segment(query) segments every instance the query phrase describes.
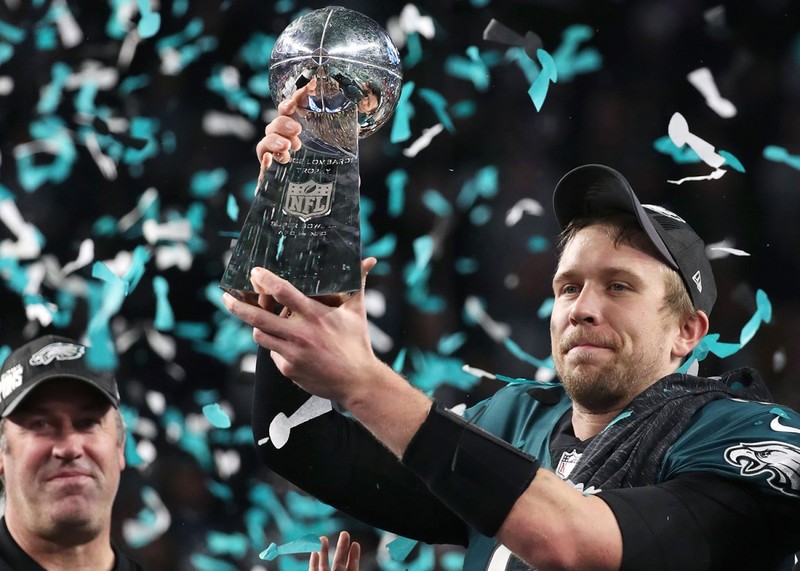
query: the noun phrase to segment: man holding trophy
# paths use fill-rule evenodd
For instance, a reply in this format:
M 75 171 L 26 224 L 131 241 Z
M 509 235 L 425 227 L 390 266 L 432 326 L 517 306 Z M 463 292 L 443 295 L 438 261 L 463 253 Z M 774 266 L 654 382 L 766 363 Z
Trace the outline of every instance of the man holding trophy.
M 554 207 L 563 232 L 553 284 L 555 299 L 551 319 L 551 346 L 560 383 L 512 383 L 459 416 L 432 401 L 376 357 L 370 344 L 363 285 L 376 260 L 369 258 L 360 263 L 361 286 L 307 291 L 267 262 L 241 271 L 250 297 L 225 294 L 222 299 L 230 312 L 252 326 L 259 348 L 252 425 L 260 459 L 273 470 L 321 500 L 373 526 L 428 543 L 467 545 L 464 569 L 683 569 L 791 570 L 800 542 L 800 413 L 773 404 L 758 372 L 745 368 L 710 379 L 675 372 L 708 331 L 716 290 L 702 241 L 682 218 L 664 209 L 642 205 L 621 173 L 601 165 L 585 165 L 566 174 L 555 188 Z M 316 76 L 279 104 L 280 116 L 270 123 L 256 149 L 263 166 L 294 164 L 306 143 L 308 108 L 321 87 Z M 278 433 L 275 422 L 302 411 L 305 421 Z M 350 416 L 318 403 L 327 399 L 338 403 Z

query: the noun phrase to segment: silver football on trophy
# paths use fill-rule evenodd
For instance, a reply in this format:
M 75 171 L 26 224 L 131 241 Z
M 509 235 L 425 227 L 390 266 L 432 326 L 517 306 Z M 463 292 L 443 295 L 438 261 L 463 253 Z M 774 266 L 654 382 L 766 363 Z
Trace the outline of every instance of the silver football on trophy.
M 372 133 L 385 123 L 394 111 L 400 96 L 402 81 L 402 67 L 398 50 L 385 30 L 372 19 L 356 11 L 336 6 L 332 6 L 310 12 L 293 21 L 277 38 L 271 54 L 269 77 L 272 98 L 277 105 L 316 76 L 317 82 L 314 92 L 310 93 L 305 106 L 311 112 L 337 113 L 354 104 L 358 108 L 359 137 L 363 138 Z

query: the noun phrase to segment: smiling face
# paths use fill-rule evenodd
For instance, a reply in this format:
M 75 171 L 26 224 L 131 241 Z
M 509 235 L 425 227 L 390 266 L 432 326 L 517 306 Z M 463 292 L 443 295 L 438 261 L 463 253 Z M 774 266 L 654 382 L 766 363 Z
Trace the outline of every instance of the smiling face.
M 5 516 L 12 534 L 26 533 L 54 541 L 86 541 L 110 530 L 110 514 L 124 465 L 123 440 L 117 420 L 117 412 L 99 392 L 79 380 L 59 379 L 47 382 L 35 389 L 17 409 L 7 417 L 5 424 L 4 446 L 0 447 L 0 472 L 4 476 L 6 501 Z
M 665 307 L 666 277 L 670 269 L 652 254 L 631 245 L 631 241 L 622 240 L 615 244 L 615 234 L 608 225 L 594 224 L 580 229 L 564 247 L 553 282 L 555 300 L 550 325 L 554 364 L 567 392 L 574 402 L 589 411 L 601 413 L 623 406 L 635 396 L 662 377 L 675 371 L 688 351 L 683 339 L 681 320 Z

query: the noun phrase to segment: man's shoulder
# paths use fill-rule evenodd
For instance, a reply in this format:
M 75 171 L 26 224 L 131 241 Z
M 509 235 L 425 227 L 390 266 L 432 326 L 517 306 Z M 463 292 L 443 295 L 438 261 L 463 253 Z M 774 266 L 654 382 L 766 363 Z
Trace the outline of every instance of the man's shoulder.
M 665 459 L 662 471 L 663 478 L 668 479 L 680 473 L 703 471 L 731 477 L 761 486 L 766 491 L 800 499 L 800 414 L 790 408 L 773 403 L 752 401 L 734 398 L 722 398 L 706 404 L 694 416 L 691 423 L 671 447 Z

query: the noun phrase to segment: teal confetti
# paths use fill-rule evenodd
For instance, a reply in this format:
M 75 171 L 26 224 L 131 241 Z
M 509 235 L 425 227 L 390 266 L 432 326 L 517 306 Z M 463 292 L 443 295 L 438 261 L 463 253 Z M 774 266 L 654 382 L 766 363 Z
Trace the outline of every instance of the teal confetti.
M 741 331 L 739 343 L 743 346 L 750 341 L 758 330 L 761 323 L 770 323 L 772 315 L 772 306 L 766 294 L 763 290 L 759 289 L 756 293 L 756 301 L 757 307 L 756 311 L 749 321 L 745 325 Z
M 14 150 L 14 154 L 17 161 L 18 178 L 21 185 L 27 192 L 33 192 L 46 183 L 61 184 L 70 175 L 77 157 L 77 151 L 75 145 L 63 120 L 52 115 L 33 122 L 30 126 L 31 133 L 34 138 L 41 141 L 47 141 L 47 150 L 40 152 L 49 155 L 54 158 L 47 164 L 40 158 L 34 160 L 33 156 L 35 152 L 30 145 L 18 145 Z
M 222 409 L 218 403 L 212 403 L 204 406 L 202 410 L 205 417 L 214 427 L 225 429 L 230 428 L 232 424 L 230 419 L 226 412 Z
M 465 554 L 455 551 L 450 551 L 440 555 L 439 562 L 444 571 L 461 571 L 463 567 L 464 563 Z
M 785 411 L 780 408 L 776 407 L 772 407 L 774 408 L 770 409 L 770 413 L 774 414 L 785 419 L 789 419 L 789 415 Z
M 201 171 L 194 174 L 190 183 L 190 193 L 195 198 L 207 198 L 213 196 L 219 191 L 221 187 L 225 185 L 228 179 L 228 172 L 223 168 L 219 168 L 208 171 Z
M 772 306 L 765 292 L 759 289 L 756 293 L 756 310 L 753 315 L 743 327 L 740 333 L 739 343 L 729 343 L 719 342 L 719 334 L 707 334 L 694 349 L 677 372 L 686 373 L 694 362 L 699 362 L 705 359 L 710 352 L 722 359 L 736 353 L 753 338 L 762 323 L 770 323 L 772 315 Z
M 436 189 L 428 189 L 422 193 L 422 202 L 428 209 L 438 216 L 446 218 L 453 214 L 452 207 L 442 195 Z
M 7 22 L 0 20 L 0 37 L 9 42 L 16 44 L 18 44 L 24 40 L 26 36 L 26 31 Z
M 418 541 L 403 537 L 398 537 L 386 545 L 391 557 L 394 561 L 403 562 L 419 542 Z
M 190 558 L 192 564 L 197 571 L 238 571 L 239 568 L 228 562 L 199 553 L 193 553 Z
M 773 145 L 768 145 L 763 149 L 762 154 L 764 158 L 771 161 L 783 163 L 795 169 L 800 170 L 800 155 L 791 155 L 786 148 Z
M 537 367 L 542 368 L 554 369 L 551 356 L 544 360 L 535 357 L 527 353 L 520 348 L 519 345 L 509 338 L 506 338 L 503 343 L 506 348 L 516 357 L 521 360 L 529 363 Z
M 201 322 L 176 322 L 173 332 L 176 336 L 184 339 L 197 340 L 206 339 L 211 331 L 209 324 Z
M 377 258 L 386 258 L 392 255 L 396 249 L 397 241 L 397 236 L 394 234 L 387 234 L 387 235 L 378 240 L 374 241 L 370 244 L 364 247 L 364 256 L 368 257 L 373 256 Z
M 562 35 L 562 42 L 552 55 L 558 71 L 560 81 L 569 81 L 577 74 L 594 72 L 602 67 L 602 57 L 599 51 L 593 47 L 587 47 L 578 52 L 579 45 L 589 40 L 594 36 L 594 30 L 589 26 L 578 24 L 574 24 L 565 29 Z
M 556 83 L 558 76 L 557 67 L 551 55 L 546 51 L 541 48 L 537 50 L 537 56 L 542 66 L 542 70 L 535 80 L 532 84 L 528 92 L 534 104 L 537 111 L 540 111 L 543 105 L 551 82 Z
M 723 150 L 719 150 L 717 153 L 725 159 L 725 164 L 727 164 L 736 171 L 744 173 L 745 169 L 744 167 L 737 157 L 727 151 Z
M 248 540 L 244 534 L 238 533 L 226 533 L 211 531 L 207 534 L 206 542 L 210 552 L 215 555 L 229 555 L 238 559 L 244 558 L 249 549 Z
M 403 169 L 395 169 L 388 174 L 386 178 L 386 183 L 389 192 L 388 201 L 388 215 L 395 218 L 403 213 L 405 205 L 405 187 L 408 181 L 408 173 Z
M 551 297 L 544 300 L 537 311 L 537 317 L 541 319 L 545 319 L 550 317 L 554 304 L 554 299 L 555 298 Z
M 467 335 L 463 332 L 457 332 L 450 335 L 444 336 L 440 338 L 437 344 L 437 351 L 444 355 L 450 355 L 463 346 L 467 339 Z
M 136 29 L 142 39 L 148 39 L 155 36 L 159 31 L 161 23 L 161 16 L 157 12 L 153 12 L 151 8 L 150 0 L 137 0 L 137 4 L 140 12 L 140 19 Z
M 131 427 L 136 426 L 139 418 L 139 413 L 135 408 L 121 403 L 120 409 L 126 429 L 125 454 L 126 466 L 133 467 L 144 465 L 144 460 L 139 454 L 137 450 L 136 443 Z
M 206 483 L 206 487 L 212 495 L 226 503 L 232 502 L 234 497 L 233 491 L 230 486 L 207 478 Z
M 701 158 L 692 148 L 687 145 L 681 147 L 677 147 L 669 136 L 663 136 L 653 142 L 654 150 L 672 157 L 673 161 L 678 164 L 692 164 L 701 162 Z
M 481 380 L 463 369 L 465 364 L 462 360 L 451 357 L 446 357 L 430 352 L 423 352 L 417 351 L 412 353 L 413 372 L 409 376 L 412 384 L 424 392 L 430 393 L 438 387 L 444 384 L 464 390 L 470 390 Z
M 419 88 L 418 93 L 420 98 L 432 107 L 437 117 L 444 127 L 450 132 L 455 131 L 455 127 L 453 124 L 452 120 L 447 113 L 447 108 L 448 104 L 446 99 L 437 91 L 427 88 Z
M 1 346 L 0 347 L 0 367 L 4 364 L 9 355 L 11 354 L 12 350 L 9 346 L 5 345 Z
M 154 327 L 159 331 L 168 331 L 173 329 L 175 322 L 173 311 L 168 298 L 169 284 L 163 276 L 155 276 L 153 279 L 153 287 L 156 297 L 156 313 L 154 321 Z
M 420 34 L 416 32 L 411 32 L 406 37 L 406 54 L 403 60 L 403 67 L 407 70 L 411 69 L 417 65 L 421 61 L 423 53 L 421 43 Z
M 451 106 L 450 111 L 451 115 L 455 118 L 464 119 L 474 116 L 477 110 L 477 106 L 475 102 L 470 100 L 464 100 L 455 103 Z
M 528 250 L 533 253 L 539 253 L 547 251 L 550 247 L 550 241 L 545 237 L 540 235 L 536 235 L 530 237 L 527 241 L 526 245 Z
M 477 170 L 475 175 L 465 182 L 460 191 L 456 203 L 457 206 L 460 210 L 465 211 L 472 207 L 478 198 L 483 198 L 490 199 L 496 196 L 499 190 L 499 174 L 496 165 L 490 165 Z
M 63 90 L 71 73 L 70 67 L 62 62 L 55 62 L 51 70 L 51 74 L 52 78 L 50 83 L 41 90 L 40 94 L 40 98 L 37 104 L 37 112 L 42 115 L 47 115 L 55 112 L 61 101 Z
M 116 352 L 110 331 L 110 320 L 120 309 L 126 294 L 125 282 L 119 278 L 102 262 L 95 262 L 92 271 L 92 276 L 106 282 L 101 286 L 95 283 L 87 283 L 90 317 L 87 329 L 89 344 L 87 351 L 87 361 L 91 367 L 100 370 L 113 370 L 117 364 Z
M 131 266 L 127 273 L 123 279 L 125 286 L 125 295 L 131 293 L 137 286 L 144 274 L 146 263 L 151 259 L 151 254 L 149 250 L 142 246 L 137 246 L 134 250 L 132 254 Z
M 333 517 L 337 509 L 322 502 L 311 496 L 300 494 L 292 490 L 290 490 L 285 497 L 286 506 L 290 513 L 297 518 L 310 519 L 320 519 Z
M 309 553 L 321 550 L 321 541 L 319 537 L 313 534 L 309 534 L 297 539 L 279 546 L 273 543 L 264 551 L 258 555 L 260 558 L 270 561 L 281 555 L 290 554 Z
M 256 70 L 264 69 L 268 67 L 270 59 L 270 54 L 273 48 L 276 38 L 275 36 L 259 33 L 253 33 L 245 44 L 240 52 L 243 59 L 251 69 Z
M 203 469 L 208 470 L 213 469 L 213 461 L 207 441 L 204 434 L 192 431 L 186 424 L 183 413 L 173 406 L 169 406 L 162 415 L 160 420 L 165 430 L 168 434 L 172 434 L 174 439 L 179 447 L 191 455 Z
M 410 98 L 415 88 L 415 84 L 412 80 L 403 84 L 400 96 L 394 112 L 390 137 L 390 142 L 394 144 L 406 141 L 411 137 L 411 131 L 410 122 L 415 114 L 414 105 L 410 102 Z
M 399 373 L 403 370 L 407 353 L 407 348 L 404 347 L 399 351 L 394 360 L 392 364 L 392 370 Z
M 454 267 L 456 272 L 461 275 L 467 275 L 476 273 L 479 269 L 479 262 L 474 258 L 466 258 L 462 257 L 455 260 Z
M 632 414 L 632 410 L 627 410 L 629 411 L 624 411 L 616 416 L 603 430 L 604 431 L 611 427 L 613 425 L 631 416 Z
M 239 204 L 236 200 L 236 197 L 229 193 L 228 197 L 228 201 L 225 207 L 225 211 L 229 218 L 235 222 L 235 221 L 239 219 Z
M 483 204 L 475 206 L 470 212 L 469 215 L 470 222 L 475 226 L 482 226 L 488 223 L 492 217 L 492 210 L 488 205 Z

